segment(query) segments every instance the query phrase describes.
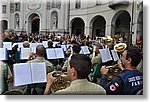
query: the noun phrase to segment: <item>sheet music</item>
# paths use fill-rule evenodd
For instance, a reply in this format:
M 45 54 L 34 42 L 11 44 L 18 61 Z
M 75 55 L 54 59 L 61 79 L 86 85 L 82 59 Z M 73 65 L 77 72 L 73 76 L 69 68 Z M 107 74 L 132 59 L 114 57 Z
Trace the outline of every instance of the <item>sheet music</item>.
M 108 48 L 104 49 L 99 49 L 100 53 L 102 57 L 102 62 L 106 62 L 112 60 L 112 58 L 110 52 Z
M 35 43 L 30 43 L 30 48 L 36 48 L 37 46 L 37 44 Z
M 55 45 L 59 43 L 60 42 L 53 42 L 53 47 L 57 46 Z
M 55 51 L 57 59 L 61 58 L 65 58 L 63 49 L 61 48 L 55 48 Z
M 62 47 L 65 52 L 67 49 L 67 45 L 61 45 L 61 49 Z
M 7 48 L 7 50 L 12 50 L 12 42 L 3 42 L 3 48 Z
M 18 48 L 22 48 L 23 46 L 23 42 L 19 43 L 18 44 Z
M 18 43 L 13 43 L 12 48 L 16 45 L 18 45 Z
M 48 41 L 42 41 L 42 45 L 46 48 L 48 47 Z
M 67 44 L 67 48 L 69 48 L 70 46 L 70 48 L 74 46 L 71 44 Z
M 20 59 L 28 59 L 31 52 L 31 49 L 29 48 L 20 48 Z
M 55 51 L 54 48 L 48 48 L 50 49 L 46 49 L 47 59 L 56 59 Z
M 45 62 L 37 62 L 39 63 L 35 62 L 37 63 L 31 63 L 31 69 L 32 75 L 31 73 L 32 77 L 32 83 L 40 83 L 48 81 L 46 79 L 46 66 Z
M 36 53 L 36 49 L 37 48 L 33 47 L 31 48 L 31 52 L 32 52 Z
M 46 66 L 45 62 L 36 62 L 34 63 L 21 63 L 15 64 L 13 65 L 14 77 L 14 86 L 18 86 L 30 84 L 37 83 L 41 83 L 46 82 Z
M 115 50 L 111 50 L 114 61 L 117 61 L 119 58 L 118 54 Z
M 17 50 L 20 51 L 20 48 L 23 48 L 23 42 L 18 42 L 20 43 L 13 43 L 12 48 L 16 45 L 18 45 L 18 46 Z
M 0 60 L 7 60 L 7 49 L 5 48 L 0 48 L 0 52 L 1 56 L 0 54 Z
M 41 43 L 30 43 L 30 48 L 35 48 L 39 45 L 44 45 Z
M 80 54 L 90 54 L 90 52 L 88 48 L 88 46 L 81 46 L 81 49 Z
M 65 58 L 63 49 L 61 48 L 50 48 L 46 49 L 47 58 L 50 59 L 54 59 Z
M 84 54 L 83 50 L 81 49 L 79 53 L 80 54 Z
M 36 47 L 39 45 L 43 45 L 43 43 L 36 43 Z
M 14 77 L 14 86 L 19 86 L 29 84 L 33 83 L 32 82 L 31 74 L 30 65 L 29 63 L 18 63 L 20 64 L 15 64 L 13 65 Z

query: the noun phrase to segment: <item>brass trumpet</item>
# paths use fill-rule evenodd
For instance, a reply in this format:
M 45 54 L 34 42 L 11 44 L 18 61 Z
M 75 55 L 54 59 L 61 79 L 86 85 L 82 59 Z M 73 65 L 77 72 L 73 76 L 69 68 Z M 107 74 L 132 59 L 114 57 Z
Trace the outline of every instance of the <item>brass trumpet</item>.
M 51 86 L 51 91 L 53 92 L 63 89 L 68 88 L 66 87 L 70 86 L 70 79 L 69 81 L 68 76 L 62 73 L 58 73 L 56 72 L 55 74 L 55 72 L 51 75 L 54 77 L 56 77 L 56 81 L 55 79 Z

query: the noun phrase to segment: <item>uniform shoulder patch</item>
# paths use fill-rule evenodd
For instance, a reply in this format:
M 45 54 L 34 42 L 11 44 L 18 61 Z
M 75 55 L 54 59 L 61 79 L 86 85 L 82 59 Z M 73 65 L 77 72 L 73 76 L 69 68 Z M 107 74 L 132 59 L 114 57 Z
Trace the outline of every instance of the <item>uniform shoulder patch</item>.
M 110 90 L 112 91 L 116 91 L 116 87 L 113 83 L 111 86 L 110 84 Z

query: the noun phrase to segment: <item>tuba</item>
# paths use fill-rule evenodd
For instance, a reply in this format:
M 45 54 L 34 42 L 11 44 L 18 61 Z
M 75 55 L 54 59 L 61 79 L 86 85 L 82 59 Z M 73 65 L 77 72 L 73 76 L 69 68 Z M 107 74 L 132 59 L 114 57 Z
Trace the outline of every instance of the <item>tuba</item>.
M 114 46 L 114 50 L 118 52 L 123 52 L 127 47 L 128 46 L 124 43 L 119 43 Z
M 59 73 L 55 72 L 51 75 L 54 77 L 56 77 L 56 78 L 52 84 L 51 87 L 51 91 L 53 92 L 63 89 L 68 88 L 66 87 L 70 86 L 70 82 L 71 82 L 68 78 L 68 76 L 63 73 Z

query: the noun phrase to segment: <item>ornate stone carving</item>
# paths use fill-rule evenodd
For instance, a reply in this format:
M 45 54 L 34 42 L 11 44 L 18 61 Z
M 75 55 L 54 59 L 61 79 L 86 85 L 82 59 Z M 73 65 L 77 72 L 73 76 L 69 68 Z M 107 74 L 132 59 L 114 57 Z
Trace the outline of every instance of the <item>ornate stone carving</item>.
M 28 3 L 28 9 L 32 11 L 33 11 L 37 10 L 41 8 L 41 2 L 40 1 L 42 0 L 29 0 Z

